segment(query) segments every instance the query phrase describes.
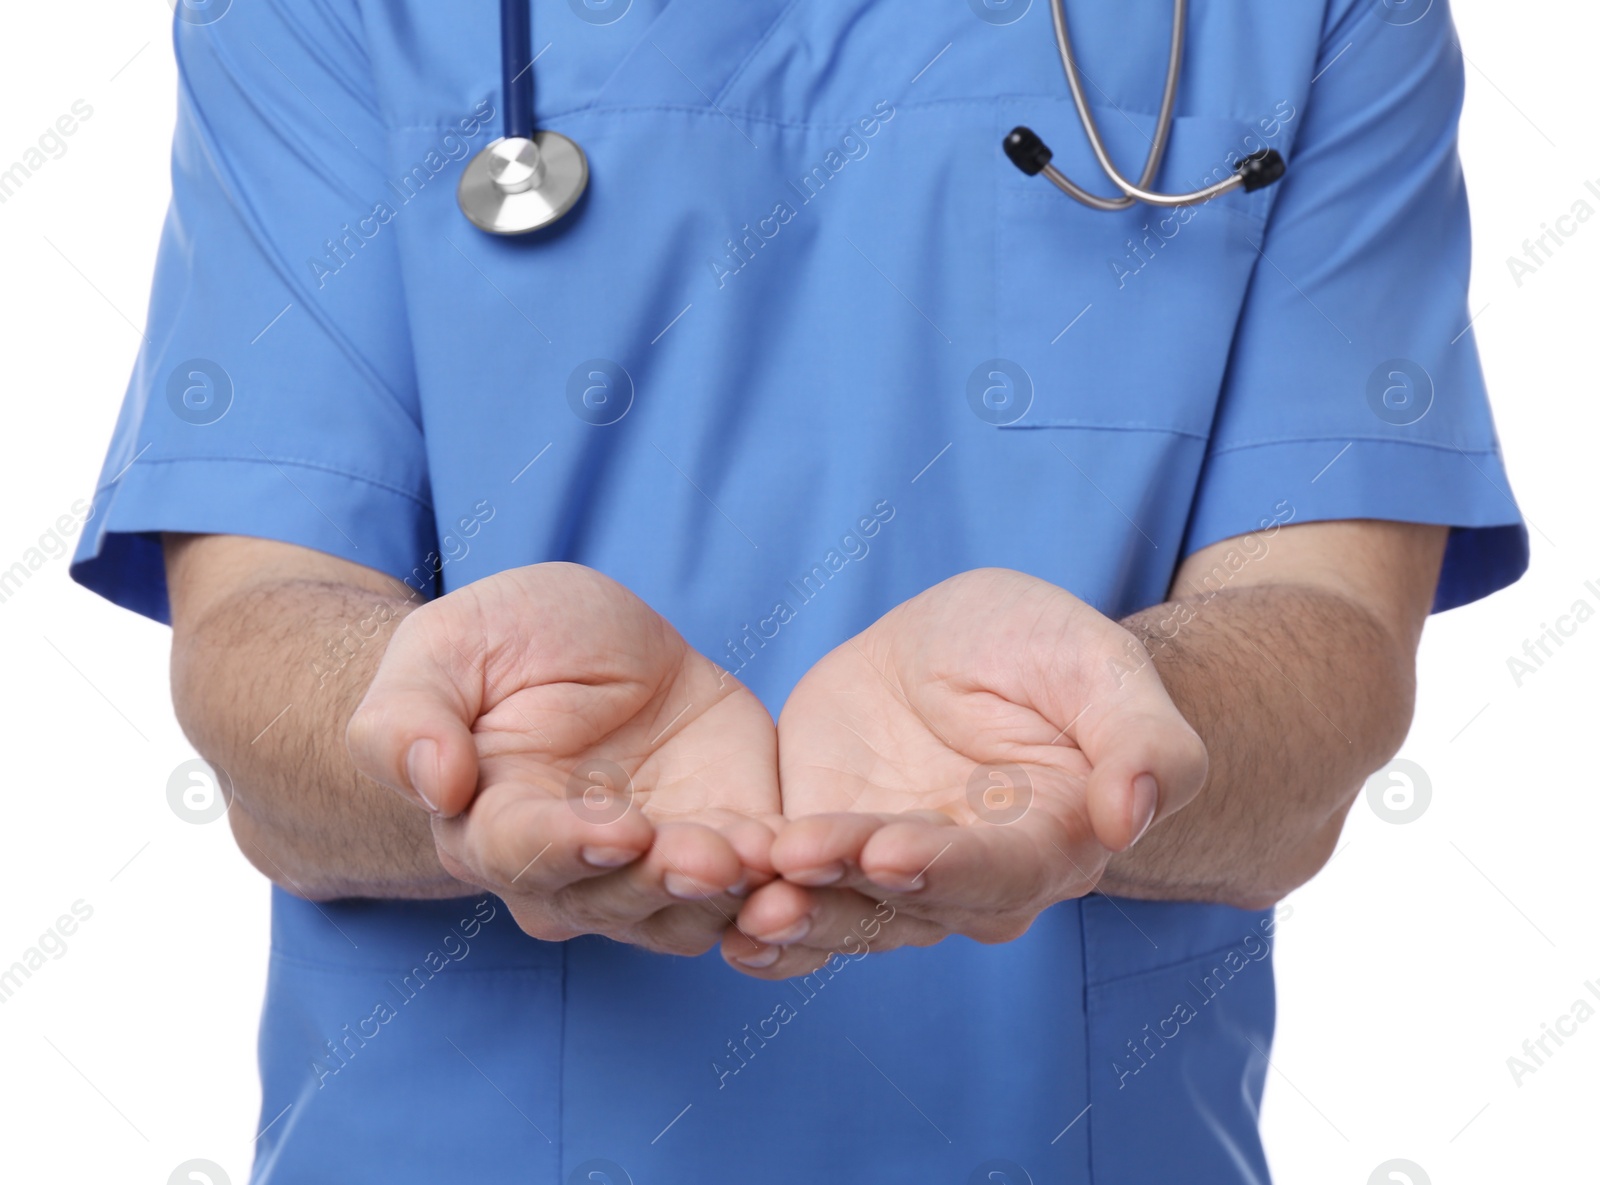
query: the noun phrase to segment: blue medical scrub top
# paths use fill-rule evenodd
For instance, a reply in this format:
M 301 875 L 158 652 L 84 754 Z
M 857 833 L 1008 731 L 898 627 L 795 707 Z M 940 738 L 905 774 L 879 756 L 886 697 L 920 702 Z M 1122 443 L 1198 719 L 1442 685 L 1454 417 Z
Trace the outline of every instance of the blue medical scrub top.
M 460 216 L 454 191 L 466 158 L 500 134 L 497 10 L 491 0 L 445 5 L 412 0 L 184 0 L 175 29 L 181 77 L 173 183 L 147 332 L 73 574 L 87 586 L 158 620 L 168 614 L 157 532 L 219 532 L 288 540 L 388 572 L 433 595 L 514 566 L 560 559 L 593 566 L 633 589 L 776 710 L 811 663 L 901 601 L 966 568 L 1005 565 L 1057 583 L 1114 617 L 1160 601 L 1187 552 L 1270 524 L 1364 517 L 1453 525 L 1436 607 L 1480 598 L 1521 573 L 1527 541 L 1501 464 L 1466 308 L 1469 233 L 1456 141 L 1463 72 L 1446 0 L 1192 0 L 1186 67 L 1160 187 L 1198 188 L 1253 150 L 1276 147 L 1290 164 L 1280 185 L 1186 210 L 1089 211 L 1008 164 L 999 144 L 1016 123 L 1037 128 L 1069 175 L 1105 193 L 1068 99 L 1044 1 L 534 0 L 539 119 L 584 145 L 593 173 L 585 199 L 554 231 L 518 241 L 481 234 Z M 1268 1176 L 1256 1125 L 1274 1016 L 1273 914 L 1092 896 L 1048 909 L 1023 939 L 837 958 L 804 981 L 761 983 L 706 957 L 662 957 L 594 937 L 549 944 L 523 936 L 499 901 L 306 903 L 275 889 L 256 1182 L 635 1182 L 1259 1182 Z M 1101 128 L 1125 173 L 1136 176 L 1152 131 L 1170 33 L 1168 0 L 1073 4 L 1070 16 Z

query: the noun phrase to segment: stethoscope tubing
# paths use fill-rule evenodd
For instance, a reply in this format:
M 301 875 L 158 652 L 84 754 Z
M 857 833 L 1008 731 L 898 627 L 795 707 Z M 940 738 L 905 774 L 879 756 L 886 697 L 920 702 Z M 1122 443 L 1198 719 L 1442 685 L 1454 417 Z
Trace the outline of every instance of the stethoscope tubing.
M 504 124 L 504 138 L 531 139 L 534 131 L 534 89 L 532 45 L 532 0 L 501 0 L 502 91 L 505 103 Z
M 1149 189 L 1159 171 L 1169 137 L 1180 78 L 1185 37 L 1187 0 L 1174 0 L 1173 25 L 1166 78 L 1155 133 L 1140 180 L 1137 185 L 1122 176 L 1107 151 L 1087 99 L 1076 62 L 1063 0 L 1050 0 L 1056 44 L 1076 110 L 1096 160 L 1109 179 L 1123 192 L 1121 198 L 1107 198 L 1084 191 L 1052 165 L 1045 165 L 1041 172 L 1064 192 L 1084 204 L 1098 210 L 1113 211 L 1130 208 L 1136 201 L 1158 206 L 1175 207 L 1201 203 L 1240 187 L 1245 179 L 1238 174 L 1200 190 L 1184 194 L 1163 194 Z
M 571 209 L 588 185 L 588 162 L 580 146 L 556 132 L 534 129 L 532 0 L 500 0 L 500 18 L 504 136 L 474 157 L 464 172 L 457 194 L 464 214 L 477 226 L 495 234 L 523 234 L 550 225 Z M 1006 138 L 1005 152 L 1027 175 L 1041 174 L 1074 200 L 1099 211 L 1124 211 L 1139 202 L 1160 207 L 1194 206 L 1241 187 L 1252 192 L 1279 179 L 1285 170 L 1279 153 L 1268 149 L 1244 159 L 1229 178 L 1191 193 L 1165 194 L 1150 189 L 1161 168 L 1171 133 L 1186 37 L 1187 0 L 1173 0 L 1172 30 L 1166 73 L 1154 134 L 1137 184 L 1123 177 L 1110 157 L 1091 109 L 1077 64 L 1063 0 L 1050 0 L 1055 42 L 1076 111 L 1096 161 L 1121 195 L 1109 198 L 1086 191 L 1050 163 L 1051 152 L 1030 128 L 1018 127 Z

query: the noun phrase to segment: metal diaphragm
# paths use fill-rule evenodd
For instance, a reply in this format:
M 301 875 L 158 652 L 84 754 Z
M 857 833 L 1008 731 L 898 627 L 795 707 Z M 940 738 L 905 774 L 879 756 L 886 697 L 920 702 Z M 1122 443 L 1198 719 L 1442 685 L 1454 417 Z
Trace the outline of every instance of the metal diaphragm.
M 505 138 L 494 141 L 472 159 L 463 174 L 457 192 L 462 211 L 471 222 L 487 232 L 504 235 L 526 234 L 549 226 L 568 212 L 580 198 L 589 180 L 586 156 L 575 142 L 555 131 L 537 130 L 531 139 Z

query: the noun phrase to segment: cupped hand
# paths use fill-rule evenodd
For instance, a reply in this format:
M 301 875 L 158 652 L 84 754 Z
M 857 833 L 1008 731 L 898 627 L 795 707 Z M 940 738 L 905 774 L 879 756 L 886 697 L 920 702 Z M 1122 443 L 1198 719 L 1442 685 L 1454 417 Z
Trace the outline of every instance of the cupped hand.
M 550 941 L 594 932 L 658 951 L 697 955 L 715 945 L 751 889 L 772 879 L 769 851 L 779 811 L 774 724 L 750 691 L 690 647 L 664 619 L 621 585 L 584 566 L 549 563 L 504 572 L 459 589 L 415 611 L 400 624 L 347 734 L 357 769 L 430 810 L 439 858 L 448 874 L 501 896 L 525 932 Z
M 1207 769 L 1206 747 L 1174 705 L 1142 648 L 1129 632 L 1062 589 L 1012 570 L 985 569 L 959 574 L 899 606 L 817 663 L 796 686 L 778 720 L 779 768 L 786 822 L 770 850 L 778 879 L 753 892 L 723 942 L 724 957 L 745 972 L 775 979 L 810 971 L 833 953 L 932 944 L 953 933 L 992 943 L 1017 938 L 1044 907 L 1091 891 L 1111 855 L 1132 845 L 1153 821 L 1187 804 L 1200 791 Z

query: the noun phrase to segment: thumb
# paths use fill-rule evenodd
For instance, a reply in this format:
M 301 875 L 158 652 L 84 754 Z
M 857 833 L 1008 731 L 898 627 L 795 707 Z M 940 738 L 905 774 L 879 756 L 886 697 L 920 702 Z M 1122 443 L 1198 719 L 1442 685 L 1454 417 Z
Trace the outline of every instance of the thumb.
M 1100 844 L 1118 853 L 1132 846 L 1155 821 L 1187 805 L 1200 790 L 1207 776 L 1208 756 L 1204 742 L 1183 717 L 1156 678 L 1154 687 L 1129 688 L 1126 696 L 1086 722 L 1075 740 L 1092 766 L 1086 794 L 1091 825 Z
M 441 816 L 452 817 L 467 809 L 477 789 L 478 759 L 471 728 L 481 712 L 483 697 L 482 679 L 467 661 L 441 663 L 426 642 L 426 625 L 413 613 L 396 632 L 363 699 L 351 719 L 346 732 L 347 747 L 358 772 L 393 789 L 412 802 Z

